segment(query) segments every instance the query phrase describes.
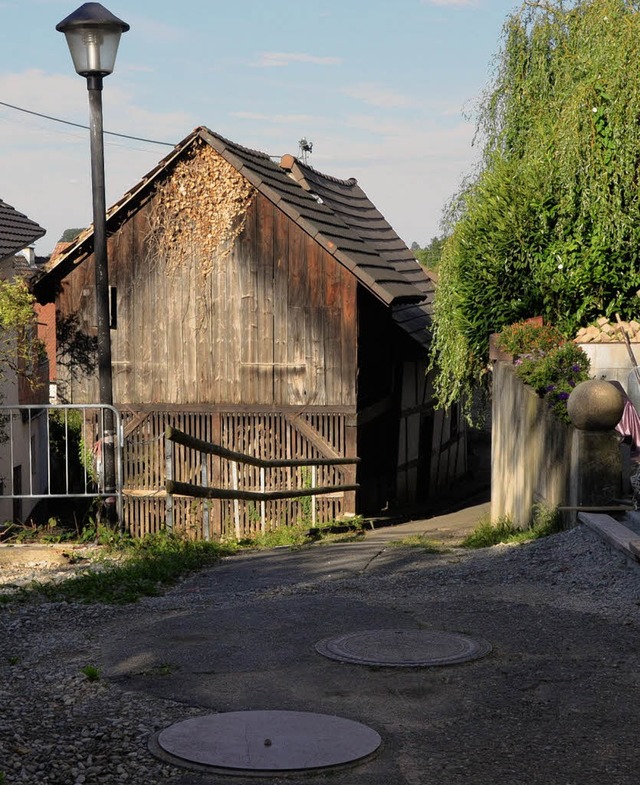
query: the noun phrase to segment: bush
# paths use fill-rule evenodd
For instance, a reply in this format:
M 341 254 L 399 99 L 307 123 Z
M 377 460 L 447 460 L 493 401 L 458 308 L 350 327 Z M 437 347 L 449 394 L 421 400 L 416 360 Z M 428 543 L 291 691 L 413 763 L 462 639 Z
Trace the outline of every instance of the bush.
M 555 326 L 529 321 L 522 321 L 504 328 L 498 338 L 499 347 L 515 357 L 525 354 L 534 354 L 548 351 L 564 342 L 564 338 Z
M 569 422 L 567 411 L 567 401 L 572 390 L 578 383 L 589 379 L 590 362 L 583 350 L 571 341 L 566 341 L 554 326 L 529 322 L 518 322 L 504 329 L 498 339 L 499 347 L 515 356 L 516 375 L 525 383 L 532 387 L 540 397 L 544 398 L 552 412 L 562 421 Z
M 516 373 L 523 382 L 529 385 L 543 398 L 554 415 L 566 423 L 570 422 L 567 410 L 567 401 L 571 392 L 577 384 L 589 378 L 590 361 L 586 354 L 574 343 L 566 342 L 547 351 L 524 356 L 517 360 Z

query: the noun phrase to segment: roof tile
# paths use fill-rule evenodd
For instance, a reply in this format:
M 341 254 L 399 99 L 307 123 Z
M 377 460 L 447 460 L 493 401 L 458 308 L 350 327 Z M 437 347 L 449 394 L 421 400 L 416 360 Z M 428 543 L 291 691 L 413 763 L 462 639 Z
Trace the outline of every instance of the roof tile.
M 5 202 L 0 199 L 0 260 L 17 253 L 30 245 L 45 234 L 46 230 Z
M 164 160 L 109 210 L 107 231 L 112 234 L 126 219 L 136 204 L 151 193 L 156 180 L 166 172 L 173 161 L 194 145 L 203 142 L 210 145 L 245 177 L 258 191 L 275 204 L 358 278 L 359 282 L 387 305 L 411 302 L 420 303 L 432 292 L 432 284 L 406 246 L 353 179 L 344 181 L 321 174 L 290 156 L 284 158 L 292 167 L 290 172 L 273 162 L 267 154 L 243 147 L 201 126 L 179 144 Z M 68 250 L 56 259 L 56 263 L 34 288 L 38 298 L 45 300 L 52 295 L 47 293 L 92 250 L 92 236 L 90 228 L 78 238 Z

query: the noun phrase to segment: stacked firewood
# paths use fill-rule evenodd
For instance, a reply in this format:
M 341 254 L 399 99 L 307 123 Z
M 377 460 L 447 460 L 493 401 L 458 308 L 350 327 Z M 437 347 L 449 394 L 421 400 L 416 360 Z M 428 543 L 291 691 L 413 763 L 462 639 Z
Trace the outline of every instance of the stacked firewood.
M 630 322 L 611 320 L 603 316 L 591 325 L 580 329 L 574 339 L 576 343 L 602 343 L 625 342 L 625 334 L 631 342 L 640 342 L 640 323 L 634 320 Z
M 165 258 L 168 273 L 175 272 L 196 256 L 198 260 L 198 272 L 202 279 L 206 278 L 232 250 L 245 225 L 247 212 L 256 192 L 252 185 L 232 166 L 208 145 L 199 145 L 190 158 L 179 162 L 169 177 L 157 187 L 151 220 L 156 252 Z

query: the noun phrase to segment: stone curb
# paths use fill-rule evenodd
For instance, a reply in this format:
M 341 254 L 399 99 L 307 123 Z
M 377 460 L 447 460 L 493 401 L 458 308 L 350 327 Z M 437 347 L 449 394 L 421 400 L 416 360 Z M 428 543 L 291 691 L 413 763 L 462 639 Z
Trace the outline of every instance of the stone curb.
M 635 562 L 640 562 L 640 537 L 632 530 L 608 515 L 583 512 L 578 512 L 578 520 L 597 534 L 607 543 Z

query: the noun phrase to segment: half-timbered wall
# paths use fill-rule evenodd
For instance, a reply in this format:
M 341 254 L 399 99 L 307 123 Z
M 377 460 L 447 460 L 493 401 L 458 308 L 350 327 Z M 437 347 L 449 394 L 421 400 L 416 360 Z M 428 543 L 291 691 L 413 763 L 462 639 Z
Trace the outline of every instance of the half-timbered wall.
M 398 499 L 408 502 L 424 502 L 437 496 L 439 492 L 448 487 L 467 472 L 467 441 L 466 430 L 460 407 L 456 406 L 448 410 L 436 409 L 433 388 L 433 373 L 427 373 L 427 360 L 405 361 L 402 371 L 402 395 L 400 419 L 397 473 L 397 489 Z

